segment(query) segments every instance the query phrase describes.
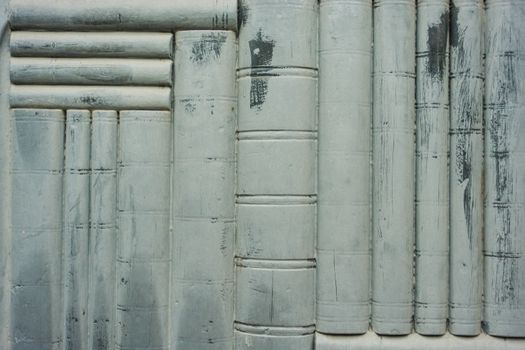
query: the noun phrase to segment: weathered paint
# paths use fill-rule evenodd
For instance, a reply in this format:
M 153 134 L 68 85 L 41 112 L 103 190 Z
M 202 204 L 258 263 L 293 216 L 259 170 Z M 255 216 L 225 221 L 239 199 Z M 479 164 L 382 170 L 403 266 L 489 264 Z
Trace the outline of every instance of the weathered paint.
M 483 170 L 483 137 L 482 133 L 484 68 L 483 63 L 483 5 L 481 0 L 452 0 L 450 10 L 450 165 L 449 169 L 450 179 L 449 183 L 450 195 L 449 205 L 450 221 L 450 258 L 449 331 L 456 335 L 478 335 L 481 329 L 481 305 L 483 286 L 482 238 L 483 222 L 482 174 Z
M 64 348 L 71 350 L 77 349 L 81 350 L 87 349 L 88 331 L 88 291 L 87 286 L 89 270 L 89 230 L 90 218 L 91 134 L 91 113 L 87 110 L 67 110 L 66 115 L 66 121 L 64 159 L 63 222 L 62 254 L 64 295 Z
M 317 120 L 317 1 L 280 0 L 242 1 L 239 40 L 239 112 L 237 152 L 237 211 L 235 345 L 237 350 L 286 348 L 292 350 L 312 349 L 315 318 L 315 243 Z
M 374 2 L 374 47 L 373 152 L 373 229 L 372 322 L 373 329 L 380 334 L 409 334 L 412 329 L 413 301 L 413 258 L 414 240 L 415 144 L 414 135 L 415 113 L 414 105 L 415 101 L 415 0 L 382 0 Z
M 27 31 L 13 31 L 10 37 L 10 51 L 12 56 L 17 57 L 98 57 L 141 58 L 172 58 L 172 33 L 122 32 L 49 32 Z
M 118 112 L 109 110 L 93 110 L 92 115 L 91 144 L 90 214 L 89 251 L 89 279 L 87 286 L 89 295 L 88 314 L 88 349 L 95 349 L 100 350 L 114 347 L 114 329 L 116 306 L 115 292 L 116 276 L 117 198 L 117 136 Z
M 515 337 L 522 337 L 525 333 L 525 237 L 523 229 L 525 221 L 525 138 L 525 63 L 522 51 L 525 43 L 525 1 L 510 1 L 492 0 L 486 2 L 486 75 L 485 98 L 485 153 L 486 157 L 485 170 L 485 229 L 484 264 L 485 272 L 483 305 L 485 330 L 491 335 Z
M 371 171 L 370 167 L 371 143 L 372 29 L 372 1 L 368 0 L 325 0 L 320 2 L 319 96 L 318 209 L 317 272 L 317 331 L 325 333 L 352 334 L 365 332 L 369 329 L 370 306 L 369 281 L 371 277 L 370 254 L 371 223 L 370 202 Z
M 170 269 L 170 231 L 169 227 L 170 205 L 171 111 L 136 111 L 127 110 L 119 112 L 118 138 L 118 237 L 116 255 L 116 289 L 116 347 L 120 349 L 168 349 L 170 341 L 169 336 L 169 291 Z
M 421 335 L 438 335 L 446 333 L 448 306 L 449 239 L 448 234 L 448 191 L 449 187 L 448 178 L 449 117 L 448 60 L 449 2 L 442 0 L 418 0 L 417 5 L 416 66 L 416 239 L 415 276 L 416 280 L 415 303 L 415 330 Z
M 51 2 L 36 0 L 10 0 L 12 13 L 10 19 L 12 27 L 16 29 L 38 29 L 87 30 L 106 30 L 110 29 L 127 30 L 131 29 L 145 31 L 151 30 L 198 29 L 224 29 L 237 30 L 237 0 L 211 0 L 187 1 L 155 0 L 154 4 L 141 0 L 55 0 Z
M 172 348 L 192 350 L 229 350 L 233 348 L 234 275 L 233 260 L 235 221 L 235 138 L 237 101 L 235 79 L 236 55 L 236 42 L 235 33 L 227 31 L 178 31 L 176 35 L 175 67 L 174 111 L 173 226 L 173 261 L 171 326 Z
M 11 265 L 9 323 L 9 341 L 5 344 L 11 349 L 61 349 L 63 345 L 62 311 L 63 307 L 61 285 L 62 275 L 61 262 L 62 240 L 62 199 L 64 156 L 64 129 L 65 119 L 64 112 L 60 110 L 12 109 L 12 169 L 13 180 L 10 206 L 12 210 L 11 222 L 12 236 L 10 251 Z
M 171 85 L 172 77 L 171 67 L 173 62 L 168 59 L 161 60 L 157 59 L 126 59 L 104 58 L 85 58 L 81 59 L 71 58 L 55 58 L 13 57 L 10 64 L 11 74 L 11 80 L 12 84 L 64 85 L 144 85 L 167 86 Z

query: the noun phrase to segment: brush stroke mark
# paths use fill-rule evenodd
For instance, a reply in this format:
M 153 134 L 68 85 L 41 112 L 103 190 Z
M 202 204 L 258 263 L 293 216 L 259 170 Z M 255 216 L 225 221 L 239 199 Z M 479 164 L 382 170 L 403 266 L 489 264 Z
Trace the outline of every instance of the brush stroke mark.
M 439 22 L 428 27 L 427 34 L 427 46 L 429 50 L 429 54 L 427 66 L 427 71 L 433 79 L 443 80 L 444 71 L 446 66 L 446 58 L 447 42 L 449 23 L 449 15 L 448 11 L 445 11 L 441 14 Z
M 202 64 L 209 62 L 211 58 L 216 59 L 220 57 L 223 44 L 226 42 L 226 35 L 222 33 L 212 33 L 208 34 L 202 34 L 201 39 L 193 44 L 190 59 L 193 63 Z
M 263 35 L 260 28 L 255 38 L 249 41 L 249 45 L 251 57 L 251 65 L 252 69 L 258 67 L 267 67 L 271 65 L 273 54 L 273 50 L 275 46 L 275 42 L 269 38 Z M 256 108 L 260 111 L 266 99 L 266 96 L 268 92 L 268 81 L 269 77 L 252 77 L 251 78 L 250 95 L 250 108 Z

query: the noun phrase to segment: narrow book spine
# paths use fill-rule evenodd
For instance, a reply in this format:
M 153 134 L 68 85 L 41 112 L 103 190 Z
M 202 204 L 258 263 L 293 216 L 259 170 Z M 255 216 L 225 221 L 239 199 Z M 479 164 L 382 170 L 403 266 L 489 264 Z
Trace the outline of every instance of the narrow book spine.
M 169 349 L 169 312 L 170 240 L 169 220 L 170 202 L 171 111 L 141 111 L 125 110 L 119 112 L 118 139 L 118 195 L 117 199 L 118 217 L 117 225 L 118 229 L 116 268 L 116 345 L 117 349 Z
M 485 215 L 484 266 L 485 270 L 484 293 L 484 322 L 486 333 L 495 336 L 520 337 L 525 336 L 525 237 L 524 233 L 525 211 L 525 144 L 524 139 L 525 127 L 525 69 L 522 50 L 525 43 L 525 1 L 491 0 L 486 2 L 486 38 L 485 137 L 485 172 L 486 176 L 485 191 Z
M 373 221 L 372 326 L 376 333 L 389 335 L 400 334 L 409 334 L 412 330 L 413 302 L 413 257 L 415 238 L 414 218 L 415 176 L 415 51 L 416 16 L 414 0 L 382 0 L 374 2 L 374 54 L 373 145 Z
M 371 219 L 370 205 L 371 169 L 370 165 L 371 149 L 372 41 L 372 0 L 322 0 L 320 5 L 319 95 L 318 208 L 317 269 L 317 332 L 343 334 L 365 333 L 369 328 L 370 308 L 370 294 L 369 283 L 371 276 L 370 255 Z
M 239 95 L 237 195 L 236 286 L 235 349 L 279 349 L 300 350 L 313 348 L 315 324 L 315 259 L 317 184 L 317 63 L 318 7 L 317 1 L 250 0 L 241 2 L 242 14 L 239 36 L 239 68 L 238 73 Z
M 448 154 L 449 142 L 449 73 L 448 66 L 449 44 L 449 0 L 419 0 L 417 4 L 416 63 L 416 249 L 415 266 L 416 270 L 415 311 L 415 330 L 421 335 L 440 335 L 445 333 L 447 325 L 448 306 L 449 242 L 449 208 Z
M 114 348 L 115 297 L 116 233 L 117 183 L 117 132 L 118 112 L 109 110 L 94 110 L 92 114 L 92 122 L 90 200 L 89 264 L 88 347 L 90 349 L 97 347 L 106 348 Z
M 481 306 L 483 287 L 483 199 L 482 195 L 483 151 L 483 103 L 484 73 L 483 58 L 484 53 L 483 22 L 483 2 L 479 0 L 452 0 L 450 6 L 450 160 L 449 164 L 450 186 L 449 212 L 450 216 L 450 253 L 449 330 L 454 335 L 472 336 L 481 333 Z
M 234 272 L 233 261 L 235 221 L 235 134 L 237 104 L 235 78 L 236 54 L 236 36 L 232 31 L 180 31 L 176 33 L 174 107 L 174 147 L 173 210 L 172 215 L 174 235 L 173 246 L 172 297 L 172 344 L 177 350 L 231 350 L 233 346 Z
M 63 208 L 63 215 L 64 221 L 62 242 L 63 268 L 65 330 L 64 341 L 65 349 L 87 349 L 88 329 L 87 303 L 88 299 L 88 281 L 89 263 L 88 258 L 90 194 L 90 168 L 91 126 L 90 122 L 91 114 L 88 110 L 68 110 L 66 113 L 64 183 Z

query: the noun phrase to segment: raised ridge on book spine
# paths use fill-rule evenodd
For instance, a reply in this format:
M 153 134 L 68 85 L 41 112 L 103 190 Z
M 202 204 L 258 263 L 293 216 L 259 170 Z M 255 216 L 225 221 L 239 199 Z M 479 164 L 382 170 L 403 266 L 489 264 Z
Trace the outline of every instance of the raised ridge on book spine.
M 233 255 L 235 225 L 234 221 L 235 179 L 235 141 L 237 101 L 235 79 L 236 55 L 236 36 L 232 31 L 180 31 L 176 33 L 174 104 L 174 158 L 173 185 L 173 249 L 171 332 L 173 348 L 184 350 L 231 350 L 233 346 L 234 281 Z
M 63 110 L 13 109 L 11 117 L 12 125 L 12 187 L 11 206 L 12 210 L 11 225 L 12 232 L 11 249 L 10 311 L 8 315 L 10 328 L 8 344 L 3 344 L 12 349 L 37 348 L 57 349 L 63 345 L 62 263 L 61 258 L 63 217 L 62 212 L 62 200 L 64 157 L 64 130 L 65 118 Z
M 448 160 L 449 136 L 449 69 L 448 65 L 449 45 L 449 0 L 418 0 L 417 5 L 416 63 L 416 241 L 415 274 L 416 281 L 415 294 L 415 330 L 421 335 L 440 335 L 445 333 L 447 324 L 448 306 L 449 241 L 448 232 L 449 201 Z
M 481 330 L 481 306 L 483 287 L 483 262 L 482 254 L 483 246 L 483 208 L 482 185 L 483 161 L 483 103 L 484 73 L 483 58 L 484 53 L 483 20 L 483 0 L 451 0 L 450 13 L 450 157 L 449 168 L 450 180 L 449 184 L 450 196 L 449 202 L 450 228 L 449 331 L 455 335 L 471 336 L 479 334 Z
M 63 217 L 64 221 L 62 243 L 64 306 L 65 324 L 64 345 L 65 349 L 87 349 L 88 331 L 88 317 L 87 312 L 88 304 L 89 242 L 90 184 L 91 122 L 91 113 L 87 110 L 67 110 L 66 117 L 64 171 Z
M 237 349 L 277 349 L 302 350 L 314 347 L 315 298 L 316 187 L 317 119 L 317 69 L 318 5 L 316 0 L 300 1 L 250 0 L 241 2 L 241 20 L 239 32 L 239 111 L 237 151 L 237 206 L 235 344 Z
M 88 350 L 96 347 L 111 348 L 115 347 L 114 338 L 115 313 L 116 257 L 116 242 L 117 230 L 116 226 L 117 212 L 117 164 L 118 112 L 109 110 L 93 110 L 92 115 L 91 146 L 90 215 L 89 250 L 89 257 L 88 344 Z
M 486 0 L 486 40 L 485 131 L 485 224 L 484 247 L 484 269 L 485 273 L 483 306 L 484 310 L 483 320 L 485 331 L 492 336 L 525 337 L 525 236 L 524 232 L 525 212 L 525 127 L 525 71 L 523 52 L 525 41 L 525 1 Z
M 376 333 L 388 335 L 401 334 L 409 334 L 412 330 L 413 302 L 413 256 L 415 236 L 414 221 L 415 167 L 415 49 L 416 17 L 414 0 L 383 0 L 374 2 L 374 27 L 373 134 L 373 219 L 372 326 Z
M 317 307 L 316 328 L 318 332 L 338 334 L 357 334 L 365 332 L 369 329 L 371 261 L 370 247 L 371 229 L 370 195 L 371 183 L 371 141 L 372 51 L 372 0 L 323 0 L 320 5 L 319 95 L 318 210 L 317 265 Z

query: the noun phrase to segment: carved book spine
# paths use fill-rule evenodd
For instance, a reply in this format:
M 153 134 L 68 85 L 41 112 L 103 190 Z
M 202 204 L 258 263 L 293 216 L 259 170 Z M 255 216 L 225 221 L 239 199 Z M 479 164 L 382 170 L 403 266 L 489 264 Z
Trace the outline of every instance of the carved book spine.
M 91 154 L 90 211 L 89 256 L 89 272 L 88 291 L 89 295 L 88 318 L 88 349 L 98 346 L 109 348 L 114 347 L 115 300 L 116 260 L 116 249 L 117 185 L 117 152 L 118 112 L 108 110 L 94 110 L 92 114 Z
M 299 350 L 312 348 L 315 328 L 315 254 L 317 192 L 316 188 L 317 116 L 317 64 L 318 8 L 317 1 L 250 0 L 241 2 L 241 20 L 239 32 L 239 68 L 238 73 L 239 97 L 237 195 L 236 288 L 235 349 L 281 349 Z
M 448 310 L 449 239 L 448 200 L 449 187 L 448 174 L 449 120 L 449 87 L 448 59 L 449 5 L 448 0 L 418 0 L 417 6 L 416 61 L 416 232 L 415 273 L 416 279 L 415 302 L 415 330 L 421 335 L 437 335 L 444 334 L 446 330 Z
M 66 349 L 87 349 L 88 329 L 88 290 L 87 286 L 89 269 L 88 250 L 89 244 L 90 190 L 91 116 L 90 110 L 68 110 L 66 114 L 64 182 L 63 210 L 64 222 L 62 243 L 63 265 L 64 303 L 65 307 L 64 312 L 65 331 L 64 340 Z
M 483 91 L 484 85 L 483 46 L 483 2 L 479 0 L 452 0 L 450 10 L 450 180 L 449 184 L 450 192 L 449 206 L 450 220 L 450 281 L 449 304 L 449 330 L 452 334 L 470 336 L 479 334 L 481 330 L 481 306 L 483 287 L 483 208 L 482 185 L 483 159 Z
M 10 320 L 9 348 L 47 348 L 52 349 L 62 345 L 63 340 L 62 309 L 62 271 L 61 267 L 62 202 L 64 156 L 64 132 L 65 116 L 63 110 L 23 109 L 12 109 L 12 172 L 13 176 L 11 206 L 13 210 L 11 220 L 12 237 L 11 241 Z
M 523 57 L 523 49 L 525 42 L 525 1 L 514 1 L 491 0 L 486 2 L 486 69 L 485 104 L 485 172 L 486 176 L 485 189 L 485 218 L 484 263 L 485 274 L 484 289 L 484 321 L 486 333 L 497 336 L 519 337 L 525 335 L 525 236 L 524 232 L 525 212 L 525 69 Z
M 370 306 L 370 295 L 369 282 L 371 277 L 370 258 L 371 218 L 370 207 L 371 169 L 370 165 L 371 147 L 372 39 L 372 0 L 323 0 L 320 4 L 319 95 L 318 212 L 317 271 L 317 331 L 325 333 L 353 334 L 366 332 L 369 328 Z
M 167 349 L 169 345 L 169 314 L 170 236 L 169 224 L 170 202 L 171 111 L 144 111 L 124 110 L 119 112 L 118 141 L 118 239 L 116 246 L 116 289 L 116 347 L 122 349 L 132 348 L 137 349 Z
M 380 334 L 409 334 L 412 329 L 413 303 L 413 256 L 415 235 L 414 228 L 415 158 L 415 47 L 415 0 L 381 0 L 374 2 L 374 54 L 373 147 L 373 223 L 372 324 L 374 331 Z
M 176 35 L 175 64 L 174 112 L 173 233 L 172 312 L 172 347 L 183 350 L 231 350 L 233 346 L 234 278 L 233 261 L 235 201 L 235 134 L 237 101 L 235 79 L 236 53 L 236 33 L 225 31 L 178 31 Z

